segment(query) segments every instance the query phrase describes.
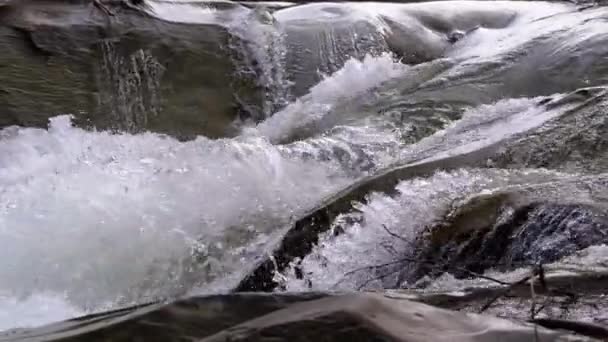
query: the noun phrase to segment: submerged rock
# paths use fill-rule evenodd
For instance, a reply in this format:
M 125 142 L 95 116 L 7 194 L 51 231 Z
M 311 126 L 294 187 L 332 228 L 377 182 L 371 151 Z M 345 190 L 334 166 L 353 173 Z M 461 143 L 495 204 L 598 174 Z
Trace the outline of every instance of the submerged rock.
M 184 340 L 213 341 L 285 341 L 289 340 L 308 341 L 321 339 L 325 341 L 400 341 L 415 342 L 438 341 L 533 341 L 537 339 L 545 341 L 572 341 L 575 337 L 569 333 L 550 330 L 529 324 L 517 323 L 489 316 L 454 312 L 415 302 L 389 294 L 358 293 L 341 295 L 335 294 L 295 294 L 281 295 L 245 294 L 212 296 L 186 299 L 166 305 L 152 304 L 84 317 L 35 329 L 13 331 L 0 335 L 0 340 L 21 341 L 178 341 Z

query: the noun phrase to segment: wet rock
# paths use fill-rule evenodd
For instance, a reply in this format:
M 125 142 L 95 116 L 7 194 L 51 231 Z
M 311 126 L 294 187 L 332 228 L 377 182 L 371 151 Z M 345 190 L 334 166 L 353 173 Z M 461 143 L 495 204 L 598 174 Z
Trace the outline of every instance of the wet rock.
M 423 233 L 418 240 L 420 249 L 413 258 L 419 261 L 413 272 L 403 277 L 410 284 L 424 276 L 436 276 L 444 272 L 449 272 L 459 277 L 471 277 L 471 272 L 482 273 L 487 269 L 508 270 L 527 265 L 537 265 L 553 262 L 593 245 L 608 243 L 608 203 L 602 194 L 606 189 L 607 181 L 604 175 L 506 189 L 488 194 L 480 194 L 455 203 L 453 211 L 447 216 L 445 221 Z
M 449 36 L 456 37 L 458 32 L 468 33 L 479 27 L 490 28 L 503 28 L 510 25 L 517 12 L 493 9 L 464 10 L 446 14 L 437 12 L 436 8 L 422 4 L 418 6 L 402 6 L 395 4 L 375 9 L 337 2 L 338 3 L 307 4 L 291 7 L 274 13 L 285 35 L 287 71 L 293 84 L 292 92 L 296 97 L 305 94 L 309 88 L 320 81 L 324 75 L 331 74 L 340 69 L 350 58 L 361 59 L 367 55 L 376 56 L 383 53 L 391 53 L 405 64 L 416 65 L 443 57 L 455 41 L 450 42 Z
M 321 298 L 328 295 L 317 293 L 303 293 L 301 294 L 278 294 L 274 295 L 254 294 L 239 294 L 196 297 L 176 301 L 170 304 L 154 303 L 90 315 L 36 329 L 19 329 L 0 334 L 0 342 L 7 338 L 13 341 L 130 341 L 141 339 L 148 341 L 180 341 L 186 338 L 200 338 L 214 334 L 222 330 L 268 313 L 286 308 L 293 303 L 304 302 Z
M 598 25 L 608 27 L 603 19 L 608 11 L 607 7 L 595 7 L 588 10 L 584 16 L 574 9 L 569 13 L 538 19 L 532 26 L 528 26 L 530 36 L 526 42 L 503 50 L 497 47 L 497 51 L 479 52 L 480 58 L 467 58 L 467 63 L 457 66 L 433 80 L 426 83 L 413 94 L 406 87 L 402 93 L 412 101 L 432 100 L 447 101 L 467 101 L 474 105 L 491 103 L 504 98 L 547 96 L 557 93 L 565 93 L 581 87 L 606 85 L 607 70 L 604 61 L 608 54 L 608 38 L 597 30 Z M 554 23 L 561 20 L 572 20 L 578 22 L 575 30 L 546 30 L 550 27 L 558 27 Z M 483 34 L 474 29 L 468 35 L 473 42 L 477 39 L 483 39 Z M 468 47 L 475 51 L 475 44 L 471 43 Z M 536 30 L 547 33 L 535 35 Z M 467 33 L 468 28 L 457 28 Z M 454 31 L 446 31 L 446 36 Z M 464 37 L 465 42 L 469 37 Z
M 456 279 L 450 274 L 445 274 L 434 280 L 424 289 L 392 290 L 388 292 L 395 296 L 460 311 L 489 313 L 511 319 L 530 320 L 531 308 L 535 307 L 534 318 L 570 320 L 600 325 L 607 332 L 608 315 L 602 310 L 607 304 L 606 288 L 608 277 L 606 266 L 607 249 L 606 244 L 587 248 L 557 262 L 543 265 L 543 274 L 542 281 L 538 275 L 532 280 L 533 271 L 538 267 L 525 267 L 506 273 L 494 271 L 486 272 L 483 277 L 473 277 L 466 279 Z
M 474 155 L 464 154 L 443 159 L 411 164 L 405 167 L 391 169 L 352 185 L 323 202 L 321 205 L 296 221 L 286 232 L 270 258 L 265 257 L 257 261 L 252 271 L 247 274 L 235 289 L 235 291 L 273 291 L 279 284 L 275 279 L 275 273 L 284 271 L 295 258 L 303 258 L 309 253 L 317 242 L 320 234 L 329 230 L 333 221 L 341 214 L 353 211 L 353 202 L 365 202 L 368 194 L 374 192 L 382 192 L 390 195 L 396 193 L 395 186 L 402 180 L 417 177 L 421 177 L 431 174 L 437 170 L 452 167 L 465 166 L 470 163 Z
M 251 272 L 247 273 L 235 290 L 240 291 L 272 291 L 280 285 L 275 277 L 276 272 L 283 272 L 293 260 L 306 257 L 318 242 L 319 234 L 327 232 L 337 216 L 354 211 L 353 203 L 366 203 L 367 195 L 373 192 L 379 192 L 390 196 L 396 193 L 396 185 L 403 180 L 431 175 L 438 170 L 451 170 L 455 169 L 494 166 L 502 166 L 493 160 L 511 148 L 513 142 L 523 137 L 534 137 L 537 132 L 542 132 L 545 126 L 541 125 L 487 144 L 473 144 L 468 148 L 460 148 L 456 154 L 453 149 L 457 145 L 441 140 L 442 148 L 447 148 L 449 153 L 440 154 L 441 149 L 431 143 L 426 149 L 419 150 L 416 154 L 420 160 L 381 171 L 352 185 L 324 201 L 319 206 L 297 220 L 286 229 L 280 243 L 273 249 L 271 258 L 262 258 L 257 260 Z M 600 112 L 602 107 L 594 107 L 605 98 L 602 92 L 589 92 L 588 97 L 573 98 L 569 95 L 550 99 L 544 105 L 554 109 L 565 105 L 563 112 L 547 124 L 570 118 L 589 109 L 594 108 L 593 115 L 601 118 Z M 561 195 L 550 197 L 558 200 L 569 197 L 573 202 L 563 203 L 558 202 L 547 203 L 548 197 L 536 197 L 536 201 L 517 202 L 516 208 L 531 210 L 538 207 L 526 207 L 526 205 L 581 204 L 583 209 L 595 202 L 584 199 L 573 200 L 570 190 L 584 192 L 572 184 L 560 183 L 545 188 L 557 187 L 554 193 Z M 475 209 L 463 220 L 472 227 L 488 228 L 497 222 L 497 216 L 481 216 L 485 209 Z M 502 195 L 497 194 L 483 204 L 501 205 L 503 199 Z M 439 246 L 460 240 L 454 240 L 455 234 L 435 244 Z M 421 271 L 416 273 L 416 279 L 430 271 L 422 266 Z M 456 137 L 455 144 L 464 142 L 467 147 L 467 139 Z M 586 181 L 580 180 L 582 189 L 588 186 Z M 602 198 L 599 192 L 594 192 L 597 198 Z M 566 97 L 573 101 L 563 101 Z
M 605 114 L 608 109 L 608 101 L 605 88 L 584 88 L 563 99 L 567 102 L 574 101 L 591 93 L 596 93 L 586 98 L 585 106 L 546 124 L 534 134 L 519 137 L 505 145 L 501 150 L 492 160 L 494 165 L 506 168 L 519 168 L 523 167 L 534 168 L 540 167 L 573 173 L 600 173 L 608 168 L 608 118 Z
M 442 340 L 463 341 L 475 340 L 484 341 L 505 340 L 533 340 L 534 328 L 530 326 L 523 326 L 502 320 L 468 314 L 464 315 L 431 307 L 423 304 L 391 299 L 379 294 L 354 294 L 321 299 L 316 301 L 294 305 L 290 307 L 239 325 L 207 338 L 202 341 L 262 341 L 276 339 L 294 340 L 312 340 L 321 339 L 331 341 L 438 341 Z M 541 328 L 539 333 L 544 339 L 557 341 L 567 337 Z
M 349 18 L 336 18 L 330 21 L 319 21 L 317 17 L 303 19 L 299 18 L 282 19 L 281 10 L 276 15 L 282 26 L 285 37 L 286 53 L 286 70 L 293 85 L 290 90 L 292 95 L 296 97 L 306 94 L 308 90 L 322 79 L 324 75 L 330 75 L 342 68 L 347 60 L 353 58 L 361 60 L 368 54 L 375 56 L 390 51 L 381 33 L 375 25 L 365 20 L 353 20 Z M 304 11 L 299 7 L 292 7 L 289 11 Z
M 114 129 L 135 132 L 150 130 L 185 138 L 198 134 L 214 137 L 226 136 L 235 133 L 231 124 L 243 110 L 238 95 L 257 91 L 254 82 L 246 80 L 246 75 L 236 76 L 238 53 L 229 48 L 232 37 L 227 29 L 216 24 L 187 24 L 173 23 L 154 18 L 133 6 L 124 6 L 124 1 L 104 2 L 111 15 L 101 10 L 90 1 L 40 1 L 15 2 L 0 8 L 0 48 L 3 52 L 0 58 L 0 127 L 15 124 L 30 126 L 46 126 L 49 117 L 67 113 L 74 115 L 77 124 L 102 129 Z
M 0 338 L 7 337 L 12 341 L 130 341 L 136 340 L 157 341 L 179 341 L 183 340 L 218 341 L 310 340 L 321 339 L 325 341 L 439 341 L 443 340 L 458 341 L 534 341 L 536 336 L 544 341 L 563 341 L 572 340 L 573 336 L 566 332 L 560 332 L 492 317 L 444 310 L 388 294 L 357 293 L 341 295 L 319 294 L 264 295 L 258 294 L 225 295 L 184 299 L 167 305 L 155 304 L 98 314 L 51 325 L 37 329 L 22 330 L 5 333 Z

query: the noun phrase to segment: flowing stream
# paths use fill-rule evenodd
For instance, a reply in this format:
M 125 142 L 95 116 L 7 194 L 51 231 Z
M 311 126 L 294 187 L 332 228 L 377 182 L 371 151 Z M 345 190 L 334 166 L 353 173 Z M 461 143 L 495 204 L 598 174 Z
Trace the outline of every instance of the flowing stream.
M 247 52 L 239 61 L 239 71 L 257 74 L 256 86 L 264 92 L 257 110 L 232 122 L 238 134 L 217 138 L 180 139 L 158 132 L 110 131 L 75 125 L 74 113 L 55 112 L 47 127 L 8 126 L 0 129 L 0 330 L 40 325 L 95 312 L 186 295 L 231 291 L 259 257 L 267 255 L 290 224 L 340 191 L 388 168 L 478 153 L 504 142 L 504 154 L 517 139 L 515 154 L 530 150 L 531 156 L 510 159 L 510 164 L 489 156 L 485 165 L 443 166 L 428 176 L 402 180 L 396 187 L 397 194 L 369 193 L 366 203 L 352 203 L 354 211 L 340 215 L 310 254 L 277 276 L 287 291 L 347 290 L 404 286 L 401 277 L 370 281 L 367 276 L 343 275 L 367 265 L 393 261 L 395 250 L 408 250 L 411 246 L 388 235 L 386 229 L 412 240 L 424 228 L 443 219 L 455 200 L 512 187 L 563 181 L 605 173 L 605 137 L 590 130 L 576 132 L 589 144 L 598 147 L 594 158 L 576 153 L 554 157 L 546 142 L 544 152 L 533 152 L 539 143 L 525 137 L 544 137 L 543 127 L 574 115 L 582 100 L 571 93 L 587 86 L 598 99 L 594 119 L 603 128 L 606 112 L 601 88 L 608 84 L 608 7 L 555 2 L 496 1 L 459 1 L 393 4 L 357 3 L 272 4 L 266 7 L 226 2 L 150 0 L 145 10 L 158 19 L 172 24 L 217 26 L 239 39 L 227 44 Z M 557 124 L 549 137 L 557 144 L 573 135 Z

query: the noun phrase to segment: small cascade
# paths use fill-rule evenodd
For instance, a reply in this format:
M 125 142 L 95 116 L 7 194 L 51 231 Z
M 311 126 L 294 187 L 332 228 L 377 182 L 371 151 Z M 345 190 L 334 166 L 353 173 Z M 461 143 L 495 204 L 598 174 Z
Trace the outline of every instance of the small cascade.
M 607 243 L 608 128 L 607 7 L 580 8 L 570 3 L 499 1 L 439 1 L 419 3 L 377 3 L 357 2 L 270 4 L 216 0 L 146 0 L 139 10 L 120 1 L 102 1 L 110 13 L 83 1 L 22 1 L 9 12 L 1 5 L 0 47 L 10 58 L 1 58 L 0 112 L 16 116 L 24 126 L 0 128 L 0 329 L 38 325 L 83 314 L 194 295 L 241 290 L 331 291 L 417 287 L 446 273 L 458 281 L 467 274 L 454 272 L 455 267 L 484 272 L 497 264 L 551 262 L 596 243 Z
M 158 115 L 161 109 L 160 95 L 161 91 L 161 81 L 164 72 L 164 68 L 151 53 L 140 49 L 125 56 L 119 47 L 109 39 L 100 44 L 100 48 L 102 59 L 99 67 L 101 71 L 96 73 L 99 90 L 97 99 L 100 110 L 105 112 L 102 117 L 106 116 L 111 122 L 110 126 L 117 130 L 131 132 L 139 132 L 146 129 L 149 119 Z
M 285 44 L 285 34 L 282 27 L 268 10 L 263 7 L 258 7 L 250 11 L 242 13 L 236 16 L 228 26 L 230 32 L 234 35 L 232 39 L 232 48 L 242 54 L 242 61 L 236 63 L 241 67 L 235 71 L 239 74 L 246 73 L 253 74 L 261 91 L 262 99 L 259 110 L 252 110 L 251 105 L 247 106 L 253 119 L 258 122 L 263 120 L 288 104 L 292 99 L 290 93 L 291 82 L 287 79 L 286 64 L 286 58 L 287 48 Z

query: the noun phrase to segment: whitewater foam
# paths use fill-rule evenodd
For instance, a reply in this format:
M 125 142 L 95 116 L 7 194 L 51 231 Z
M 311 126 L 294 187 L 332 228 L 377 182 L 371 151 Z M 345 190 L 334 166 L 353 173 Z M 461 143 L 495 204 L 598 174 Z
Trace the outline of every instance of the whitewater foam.
M 450 172 L 437 172 L 430 178 L 402 181 L 396 188 L 398 194 L 394 196 L 373 193 L 368 196 L 365 204 L 358 203 L 353 206 L 356 210 L 352 213 L 341 215 L 333 222 L 331 230 L 321 236 L 319 243 L 310 254 L 302 260 L 296 260 L 284 275 L 286 291 L 314 290 L 324 291 L 331 290 L 349 290 L 395 288 L 401 286 L 399 276 L 408 263 L 406 258 L 413 250 L 413 242 L 417 234 L 423 229 L 440 221 L 452 208 L 452 202 L 476 193 L 491 191 L 513 184 L 524 184 L 559 179 L 566 176 L 560 173 L 541 170 L 522 170 L 464 169 Z M 303 278 L 296 275 L 303 274 Z
M 282 150 L 259 138 L 210 141 L 204 138 L 184 143 L 160 135 L 149 133 L 137 135 L 88 132 L 71 126 L 69 116 L 53 118 L 48 130 L 28 128 L 2 130 L 0 150 L 0 258 L 5 261 L 0 265 L 0 291 L 22 297 L 46 291 L 65 293 L 71 304 L 90 311 L 102 303 L 114 301 L 124 304 L 149 300 L 185 291 L 188 287 L 230 272 L 250 262 L 234 251 L 271 234 L 291 218 L 308 209 L 324 196 L 346 183 L 341 170 L 330 162 L 323 163 L 284 158 Z M 194 270 L 195 265 L 205 268 Z
M 310 90 L 308 94 L 298 99 L 270 118 L 257 126 L 256 132 L 275 142 L 290 139 L 296 132 L 299 136 L 306 135 L 305 130 L 313 130 L 308 135 L 318 134 L 340 123 L 348 123 L 354 119 L 354 113 L 350 111 L 344 111 L 340 113 L 332 113 L 338 106 L 347 104 L 354 100 L 360 100 L 374 88 L 389 80 L 404 74 L 410 68 L 396 60 L 389 54 L 384 54 L 378 57 L 367 56 L 361 61 L 354 59 L 348 60 L 342 69 L 324 79 Z M 310 125 L 318 125 L 330 113 L 334 115 L 331 125 L 327 125 L 311 128 Z
M 23 299 L 18 299 L 11 296 L 3 296 L 0 291 L 0 331 L 11 329 L 33 327 L 79 316 L 86 314 L 86 312 L 74 307 L 68 303 L 64 296 L 51 293 L 38 293 Z
M 146 1 L 148 13 L 160 19 L 170 22 L 197 24 L 221 24 L 222 20 L 218 16 L 218 11 L 210 6 L 204 1 L 180 0 L 163 1 L 161 0 Z

